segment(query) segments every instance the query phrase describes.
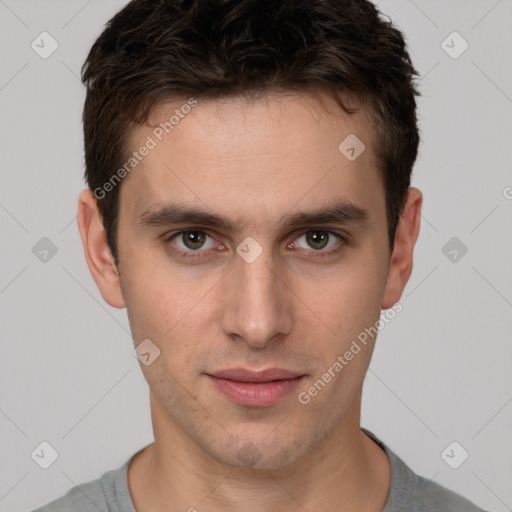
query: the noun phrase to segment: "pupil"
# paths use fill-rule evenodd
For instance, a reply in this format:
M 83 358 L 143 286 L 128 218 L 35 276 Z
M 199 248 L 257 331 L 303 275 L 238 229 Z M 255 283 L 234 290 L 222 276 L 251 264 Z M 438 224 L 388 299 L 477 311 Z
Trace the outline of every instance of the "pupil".
M 197 249 L 201 247 L 204 243 L 204 234 L 198 231 L 191 231 L 184 234 L 184 242 L 187 247 L 193 249 Z
M 317 249 L 322 249 L 327 245 L 328 239 L 329 234 L 325 231 L 310 231 L 307 235 L 307 239 L 308 243 L 312 248 Z

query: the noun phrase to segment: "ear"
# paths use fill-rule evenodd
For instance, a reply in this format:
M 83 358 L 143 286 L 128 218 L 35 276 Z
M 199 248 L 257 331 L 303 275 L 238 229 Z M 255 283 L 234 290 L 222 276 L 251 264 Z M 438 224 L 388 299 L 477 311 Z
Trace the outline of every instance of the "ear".
M 391 308 L 400 298 L 412 272 L 413 262 L 413 250 L 419 234 L 422 199 L 422 194 L 418 189 L 410 188 L 408 194 L 405 206 L 397 226 L 394 242 L 394 246 L 391 257 L 383 300 L 382 308 L 385 309 Z
M 86 260 L 91 274 L 99 289 L 104 300 L 110 305 L 117 308 L 124 308 L 125 304 L 120 285 L 118 271 L 108 243 L 100 212 L 97 205 L 97 201 L 90 189 L 86 189 L 80 194 L 78 204 L 78 225 Z

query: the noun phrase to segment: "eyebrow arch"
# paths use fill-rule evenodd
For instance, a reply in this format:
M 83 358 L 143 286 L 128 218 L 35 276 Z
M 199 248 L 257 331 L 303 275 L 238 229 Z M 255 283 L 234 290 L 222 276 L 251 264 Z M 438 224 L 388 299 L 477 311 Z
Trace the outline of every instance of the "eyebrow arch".
M 320 225 L 334 223 L 338 224 L 361 223 L 366 223 L 369 219 L 369 211 L 348 201 L 340 201 L 333 204 L 310 211 L 306 212 L 300 212 L 285 216 L 277 223 L 276 227 L 298 227 L 302 225 Z
M 179 224 L 204 225 L 213 228 L 217 228 L 229 232 L 236 232 L 241 226 L 239 222 L 233 222 L 218 215 L 208 211 L 178 203 L 175 203 L 161 207 L 156 210 L 146 210 L 139 215 L 137 223 L 140 228 L 152 227 L 169 226 Z
M 139 228 L 167 226 L 182 224 L 200 225 L 223 230 L 232 233 L 241 230 L 243 224 L 239 221 L 232 221 L 209 211 L 178 203 L 162 206 L 156 210 L 146 210 L 139 215 L 137 222 Z M 275 228 L 288 228 L 321 225 L 332 223 L 342 224 L 361 223 L 367 222 L 369 218 L 369 211 L 348 201 L 339 201 L 333 204 L 310 211 L 287 214 L 275 224 Z

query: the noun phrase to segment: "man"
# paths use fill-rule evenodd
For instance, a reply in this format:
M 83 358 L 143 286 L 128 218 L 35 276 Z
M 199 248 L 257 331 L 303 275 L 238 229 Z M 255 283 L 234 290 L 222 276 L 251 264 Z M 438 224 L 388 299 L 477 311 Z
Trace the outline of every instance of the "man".
M 480 511 L 466 499 L 416 474 L 373 434 L 360 428 L 361 387 L 371 358 L 382 310 L 395 311 L 412 270 L 413 250 L 419 232 L 422 194 L 409 186 L 419 140 L 416 118 L 414 71 L 401 34 L 366 0 L 161 0 L 133 0 L 113 18 L 93 46 L 82 71 L 87 94 L 83 115 L 88 189 L 80 195 L 78 223 L 88 266 L 107 304 L 127 310 L 137 355 L 149 388 L 155 442 L 133 455 L 123 466 L 71 491 L 38 511 L 266 511 Z

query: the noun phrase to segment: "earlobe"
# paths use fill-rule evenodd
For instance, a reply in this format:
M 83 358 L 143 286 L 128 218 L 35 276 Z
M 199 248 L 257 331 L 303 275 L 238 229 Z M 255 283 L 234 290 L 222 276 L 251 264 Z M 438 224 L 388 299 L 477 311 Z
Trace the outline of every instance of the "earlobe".
M 383 300 L 382 309 L 387 309 L 393 306 L 400 298 L 412 272 L 413 262 L 413 250 L 419 234 L 422 200 L 422 194 L 418 189 L 410 188 L 408 194 L 405 206 L 397 226 L 393 251 L 391 257 Z
M 104 300 L 110 305 L 117 308 L 124 308 L 125 304 L 121 289 L 117 267 L 108 244 L 106 234 L 97 204 L 97 200 L 88 188 L 80 193 L 78 204 L 78 225 L 86 260 L 91 274 L 99 289 Z

